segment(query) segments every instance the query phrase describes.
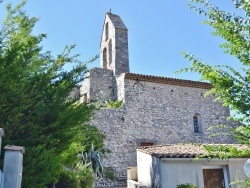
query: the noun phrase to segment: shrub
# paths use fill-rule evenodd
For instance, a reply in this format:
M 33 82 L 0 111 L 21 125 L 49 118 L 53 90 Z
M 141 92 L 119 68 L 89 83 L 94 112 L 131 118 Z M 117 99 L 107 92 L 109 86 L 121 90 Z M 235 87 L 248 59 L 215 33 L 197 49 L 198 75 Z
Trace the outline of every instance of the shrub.
M 175 188 L 198 188 L 198 187 L 190 183 L 185 183 L 187 184 L 181 184 L 177 185 L 177 187 Z
M 112 101 L 114 100 L 109 100 L 107 103 L 107 107 L 110 108 L 120 108 L 122 105 L 122 100 Z
M 69 169 L 64 171 L 61 176 L 59 181 L 56 185 L 56 188 L 92 188 L 94 183 L 94 178 L 92 169 L 80 163 L 78 163 L 75 167 L 74 169 Z

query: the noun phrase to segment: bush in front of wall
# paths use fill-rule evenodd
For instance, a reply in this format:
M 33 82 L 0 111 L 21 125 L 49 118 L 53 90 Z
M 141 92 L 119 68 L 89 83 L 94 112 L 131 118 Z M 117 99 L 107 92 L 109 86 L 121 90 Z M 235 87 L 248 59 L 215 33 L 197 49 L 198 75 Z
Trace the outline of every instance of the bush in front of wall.
M 176 186 L 178 187 L 175 188 L 198 188 L 198 187 L 192 184 L 188 183 L 184 184 L 180 184 Z
M 114 100 L 109 100 L 107 103 L 107 107 L 110 108 L 120 108 L 122 105 L 122 100 L 112 101 Z
M 112 181 L 116 181 L 116 178 L 114 170 L 111 168 L 105 167 L 104 170 L 104 174 L 105 178 L 106 178 Z

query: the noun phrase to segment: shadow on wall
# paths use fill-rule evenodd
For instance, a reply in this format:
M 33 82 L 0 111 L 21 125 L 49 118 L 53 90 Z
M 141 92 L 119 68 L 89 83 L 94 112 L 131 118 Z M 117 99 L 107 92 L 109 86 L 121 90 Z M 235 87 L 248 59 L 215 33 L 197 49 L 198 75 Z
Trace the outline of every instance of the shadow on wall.
M 161 186 L 161 182 L 160 167 L 160 159 L 156 157 L 152 157 L 152 165 L 150 171 L 150 175 L 151 179 L 152 187 L 156 188 L 160 188 Z

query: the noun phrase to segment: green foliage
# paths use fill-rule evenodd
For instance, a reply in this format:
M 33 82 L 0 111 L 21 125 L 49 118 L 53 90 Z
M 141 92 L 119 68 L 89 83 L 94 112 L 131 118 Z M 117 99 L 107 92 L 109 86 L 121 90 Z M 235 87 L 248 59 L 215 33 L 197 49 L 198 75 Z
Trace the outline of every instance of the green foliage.
M 250 25 L 249 2 L 243 1 L 235 1 L 235 7 L 238 12 L 241 11 L 245 13 L 245 17 L 242 17 L 234 13 L 230 13 L 221 10 L 213 4 L 208 1 L 198 0 L 193 0 L 189 7 L 193 10 L 209 18 L 204 23 L 209 25 L 214 28 L 213 34 L 223 38 L 226 42 L 219 47 L 224 49 L 227 54 L 234 55 L 242 64 L 242 68 L 241 73 L 226 65 L 219 65 L 211 66 L 200 59 L 189 53 L 184 53 L 183 56 L 193 63 L 190 68 L 182 69 L 181 72 L 186 71 L 196 72 L 201 74 L 202 80 L 210 82 L 214 87 L 206 94 L 215 94 L 218 101 L 222 101 L 225 106 L 230 106 L 238 115 L 232 118 L 238 122 L 242 122 L 246 125 L 241 125 L 233 131 L 235 138 L 240 142 L 246 144 L 250 144 L 250 128 L 247 126 L 250 125 L 250 68 L 249 70 L 250 62 L 250 58 L 249 54 L 250 50 L 250 39 L 249 35 Z
M 81 163 L 77 163 L 77 165 L 72 169 L 64 170 L 60 177 L 60 179 L 58 183 L 56 185 L 57 188 L 92 188 L 94 183 L 94 178 L 93 174 L 92 169 L 87 166 L 82 165 Z
M 230 183 L 230 185 L 234 185 L 238 188 L 249 188 L 250 186 L 250 180 L 249 179 L 245 180 L 241 180 L 238 178 L 238 174 L 239 170 L 236 175 L 235 180 L 234 182 Z
M 239 126 L 241 127 L 237 127 L 234 131 L 234 137 L 241 143 L 249 145 L 250 143 L 250 127 L 248 126 Z
M 234 130 L 234 137 L 240 142 L 249 145 L 250 143 L 250 80 L 250 32 L 250 3 L 246 0 L 233 0 L 231 1 L 236 11 L 232 13 L 222 10 L 213 4 L 208 0 L 190 0 L 189 8 L 208 18 L 208 19 L 202 23 L 209 25 L 214 29 L 212 33 L 213 35 L 218 36 L 224 39 L 225 43 L 219 46 L 223 48 L 225 53 L 235 56 L 242 65 L 242 68 L 240 72 L 225 64 L 221 65 L 211 66 L 200 59 L 189 53 L 184 53 L 184 57 L 191 61 L 192 63 L 190 68 L 182 69 L 180 72 L 190 71 L 200 73 L 202 77 L 202 80 L 210 82 L 214 87 L 207 94 L 215 94 L 217 100 L 222 101 L 225 106 L 228 106 L 239 115 L 232 117 L 237 121 L 246 124 L 240 126 Z M 222 147 L 205 147 L 211 155 L 216 155 L 221 158 L 236 157 L 249 157 L 249 150 L 240 151 L 233 147 L 229 148 L 221 146 Z M 249 187 L 249 181 L 238 181 L 242 187 Z
M 122 100 L 100 100 L 96 101 L 92 101 L 92 104 L 96 104 L 94 105 L 98 108 L 119 108 L 121 107 L 123 103 Z
M 238 114 L 242 114 L 233 118 L 238 121 L 242 122 L 249 126 L 250 122 L 250 68 L 249 70 L 250 62 L 250 58 L 249 54 L 250 50 L 250 39 L 249 35 L 250 27 L 250 5 L 248 1 L 234 1 L 235 11 L 236 12 L 246 16 L 243 17 L 234 13 L 230 13 L 220 9 L 208 1 L 202 0 L 190 0 L 189 8 L 209 18 L 204 23 L 209 25 L 215 29 L 212 34 L 225 39 L 225 43 L 219 46 L 223 48 L 225 53 L 235 56 L 242 64 L 242 69 L 240 72 L 227 65 L 221 65 L 211 66 L 200 59 L 189 53 L 184 53 L 184 57 L 192 62 L 191 68 L 183 69 L 180 71 L 190 71 L 200 73 L 204 81 L 208 81 L 213 85 L 213 89 L 208 94 L 214 93 L 217 97 L 217 100 L 223 101 L 224 105 L 228 106 Z
M 250 152 L 249 147 L 245 146 L 245 148 L 238 149 L 237 147 L 230 145 L 202 145 L 204 149 L 209 153 L 204 156 L 211 158 L 218 158 L 222 159 L 235 158 L 246 158 L 250 156 Z
M 83 149 L 77 151 L 81 151 L 85 152 L 89 151 L 92 147 L 93 145 L 96 149 L 100 149 L 104 147 L 103 141 L 104 135 L 100 134 L 99 129 L 98 131 L 97 127 L 89 125 L 85 125 L 83 128 L 85 135 L 83 139 L 83 145 L 85 146 L 84 149 Z
M 122 100 L 112 101 L 114 100 L 109 100 L 107 103 L 107 107 L 110 108 L 120 108 L 122 105 Z
M 84 78 L 86 71 L 86 63 L 77 59 L 79 55 L 71 55 L 75 45 L 65 47 L 61 54 L 53 57 L 51 51 L 44 51 L 40 43 L 47 36 L 44 34 L 34 35 L 32 31 L 38 19 L 28 17 L 26 13 L 22 9 L 26 2 L 24 1 L 14 8 L 10 5 L 7 6 L 7 18 L 1 23 L 0 34 L 0 126 L 5 129 L 6 135 L 2 145 L 12 144 L 13 145 L 25 146 L 25 150 L 22 186 L 27 188 L 32 187 L 43 187 L 57 181 L 65 172 L 65 166 L 76 167 L 75 163 L 76 156 L 79 151 L 86 150 L 91 147 L 92 142 L 101 147 L 101 136 L 97 130 L 85 124 L 90 118 L 94 109 L 93 106 L 79 103 L 77 98 L 68 98 L 69 94 Z M 63 70 L 64 65 L 74 63 L 74 68 L 68 71 Z M 89 173 L 85 171 L 77 170 L 72 175 L 76 176 L 79 173 Z M 90 60 L 91 61 L 97 58 L 96 57 Z
M 104 166 L 104 177 L 112 181 L 115 181 L 117 179 L 115 174 L 112 168 L 105 168 Z
M 87 168 L 83 166 L 80 166 L 84 169 L 80 171 L 82 172 L 80 173 L 78 173 L 78 177 L 80 178 L 80 183 L 79 181 L 80 187 L 81 188 L 93 188 L 94 183 L 95 179 L 93 175 L 92 169 L 91 168 Z M 63 186 L 62 188 L 64 188 Z
M 101 149 L 95 150 L 93 143 L 91 147 L 87 152 L 83 153 L 83 152 L 80 154 L 79 155 L 82 159 L 82 161 L 85 165 L 86 167 L 89 163 L 91 165 L 93 172 L 96 178 L 97 176 L 102 177 L 103 175 L 104 168 L 103 166 L 102 159 L 104 156 L 105 149 Z
M 188 183 L 184 184 L 180 184 L 176 186 L 178 187 L 175 188 L 198 188 L 198 187 L 192 184 Z
M 59 181 L 56 186 L 56 187 L 69 188 L 73 187 L 82 188 L 86 188 L 93 187 L 94 182 L 95 178 L 104 176 L 103 175 L 104 169 L 102 162 L 102 158 L 104 155 L 105 149 L 100 149 L 96 150 L 95 151 L 93 143 L 91 146 L 86 152 L 83 152 L 83 151 L 76 156 L 74 151 L 78 150 L 79 152 L 80 147 L 74 143 L 70 146 L 71 150 L 64 153 L 64 157 L 71 160 L 68 160 L 64 161 L 64 168 Z M 86 149 L 86 147 L 83 148 Z
M 56 152 L 52 149 L 50 150 L 46 149 L 46 145 L 39 145 L 31 147 L 31 146 L 25 148 L 28 153 L 25 153 L 24 160 L 24 164 L 22 180 L 22 187 L 28 187 L 31 185 L 29 184 L 34 185 L 34 184 L 29 182 L 31 179 L 31 177 L 27 176 L 27 174 L 29 175 L 36 174 L 36 176 L 32 176 L 32 181 L 34 182 L 38 182 L 40 183 L 36 186 L 39 187 L 43 187 L 42 184 L 48 184 L 57 180 L 58 173 L 62 170 L 62 166 L 61 165 L 58 161 L 60 161 L 60 157 L 55 155 Z M 29 164 L 26 163 L 29 162 Z

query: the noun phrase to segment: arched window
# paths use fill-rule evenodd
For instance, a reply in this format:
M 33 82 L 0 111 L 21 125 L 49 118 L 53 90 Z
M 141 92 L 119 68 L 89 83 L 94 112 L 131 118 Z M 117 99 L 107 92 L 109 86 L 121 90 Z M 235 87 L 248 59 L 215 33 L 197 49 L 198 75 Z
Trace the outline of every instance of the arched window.
M 105 68 L 106 70 L 107 66 L 107 50 L 108 49 L 104 48 L 102 54 L 103 52 L 103 68 Z
M 202 123 L 200 114 L 196 113 L 195 113 L 193 117 L 193 123 L 194 133 L 202 133 Z
M 105 26 L 105 41 L 107 41 L 109 37 L 109 30 L 108 21 Z
M 112 40 L 110 38 L 109 45 L 109 66 L 112 62 Z

